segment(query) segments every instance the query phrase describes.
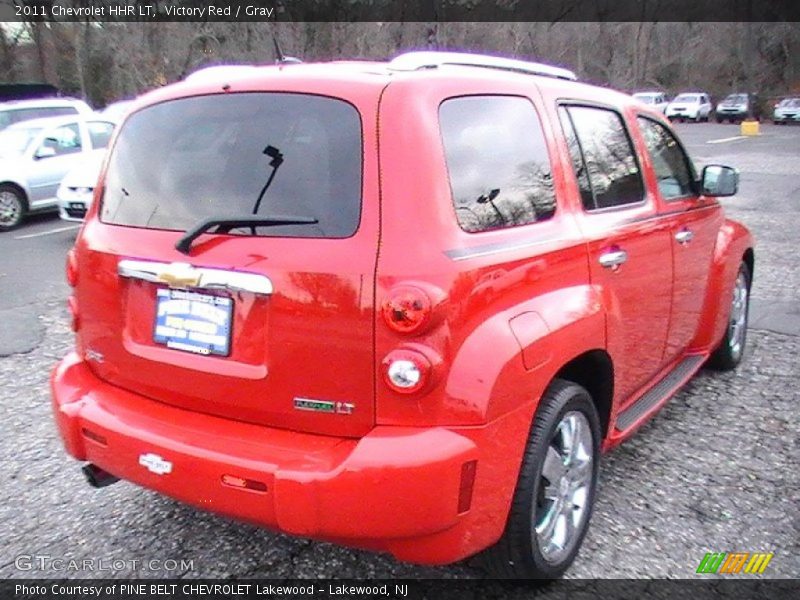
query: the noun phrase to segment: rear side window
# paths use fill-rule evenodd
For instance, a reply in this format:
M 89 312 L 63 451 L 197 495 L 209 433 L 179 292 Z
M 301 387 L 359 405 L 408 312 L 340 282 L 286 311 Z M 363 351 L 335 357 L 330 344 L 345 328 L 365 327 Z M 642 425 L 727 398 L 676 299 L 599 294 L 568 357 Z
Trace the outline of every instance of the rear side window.
M 48 132 L 42 144 L 42 148 L 50 148 L 56 156 L 76 153 L 80 152 L 82 148 L 80 131 L 77 124 L 68 124 Z
M 573 164 L 580 188 L 583 204 L 586 210 L 606 209 L 641 202 L 644 197 L 644 186 L 632 144 L 621 116 L 612 110 L 594 107 L 578 106 L 562 107 L 562 122 L 570 150 Z
M 519 97 L 491 96 L 470 96 L 450 99 L 442 103 L 440 109 L 440 126 L 457 220 L 462 229 L 470 233 L 522 225 L 552 218 L 556 207 L 549 158 L 538 116 L 530 101 Z
M 350 104 L 333 98 L 289 93 L 243 93 L 192 97 L 160 103 L 132 114 L 122 127 L 109 160 L 100 219 L 108 223 L 156 229 L 186 230 L 204 219 L 255 216 L 268 217 L 277 215 L 316 218 L 317 224 L 258 227 L 230 231 L 254 235 L 329 238 L 349 237 L 356 231 L 361 215 L 362 136 L 359 112 Z

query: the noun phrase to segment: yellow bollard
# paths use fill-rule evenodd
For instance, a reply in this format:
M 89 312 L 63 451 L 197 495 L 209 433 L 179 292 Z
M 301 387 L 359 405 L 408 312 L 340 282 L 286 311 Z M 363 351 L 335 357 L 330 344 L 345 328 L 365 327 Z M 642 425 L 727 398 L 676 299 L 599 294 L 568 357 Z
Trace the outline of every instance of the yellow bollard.
M 752 136 L 759 135 L 759 122 L 755 120 L 745 120 L 741 122 L 741 127 L 740 131 L 742 136 Z

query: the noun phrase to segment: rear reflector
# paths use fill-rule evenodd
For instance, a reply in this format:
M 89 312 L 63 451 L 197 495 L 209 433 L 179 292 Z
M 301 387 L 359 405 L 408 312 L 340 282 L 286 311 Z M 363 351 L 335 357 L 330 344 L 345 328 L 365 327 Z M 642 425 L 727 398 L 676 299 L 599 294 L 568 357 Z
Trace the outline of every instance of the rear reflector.
M 459 490 L 458 509 L 459 514 L 466 512 L 470 510 L 477 465 L 477 461 L 473 460 L 462 464 L 461 477 Z
M 267 492 L 267 487 L 265 483 L 255 480 L 248 479 L 226 474 L 222 476 L 222 483 L 231 487 L 242 489 L 247 489 L 252 491 L 263 492 Z
M 71 318 L 71 327 L 72 331 L 77 332 L 80 325 L 78 305 L 77 300 L 74 296 L 70 296 L 67 301 L 68 308 Z
M 67 255 L 66 268 L 66 279 L 70 287 L 75 287 L 77 283 L 78 275 L 77 261 L 74 249 L 70 249 Z
M 86 428 L 82 428 L 82 433 L 84 437 L 103 446 L 107 446 L 107 441 L 105 437 L 90 430 Z

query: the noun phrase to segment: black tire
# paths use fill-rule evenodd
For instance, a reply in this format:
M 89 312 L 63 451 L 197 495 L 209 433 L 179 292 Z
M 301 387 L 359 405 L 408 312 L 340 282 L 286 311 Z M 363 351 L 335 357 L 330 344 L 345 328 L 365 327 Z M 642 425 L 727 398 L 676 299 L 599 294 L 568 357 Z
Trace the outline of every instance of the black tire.
M 518 579 L 554 579 L 560 577 L 575 559 L 588 528 L 594 502 L 599 468 L 601 434 L 598 414 L 590 395 L 583 387 L 569 381 L 555 380 L 544 394 L 536 413 L 528 439 L 518 480 L 504 534 L 497 544 L 485 551 L 481 557 L 484 566 L 494 577 Z M 544 553 L 537 528 L 538 523 L 546 536 L 547 522 L 553 523 L 551 535 L 555 537 L 558 524 L 562 522 L 565 541 L 561 547 L 547 545 Z M 579 423 L 572 430 L 577 438 L 581 438 L 579 459 L 577 449 L 570 453 L 565 447 L 562 455 L 557 449 L 571 423 Z M 546 457 L 554 455 L 557 460 L 550 462 L 561 476 L 557 485 L 555 478 L 548 480 L 545 474 Z M 570 517 L 578 520 L 570 537 L 567 521 Z M 591 446 L 591 464 L 584 456 L 588 455 L 587 445 Z M 557 496 L 548 498 L 547 493 Z
M 714 370 L 726 371 L 735 369 L 741 361 L 745 353 L 750 299 L 751 274 L 747 262 L 742 262 L 739 269 L 734 287 L 729 314 L 729 321 L 724 335 L 720 343 L 710 356 L 707 365 Z M 742 288 L 744 292 L 742 299 Z
M 0 232 L 12 230 L 18 226 L 24 218 L 27 211 L 27 203 L 23 195 L 17 187 L 7 184 L 0 184 Z

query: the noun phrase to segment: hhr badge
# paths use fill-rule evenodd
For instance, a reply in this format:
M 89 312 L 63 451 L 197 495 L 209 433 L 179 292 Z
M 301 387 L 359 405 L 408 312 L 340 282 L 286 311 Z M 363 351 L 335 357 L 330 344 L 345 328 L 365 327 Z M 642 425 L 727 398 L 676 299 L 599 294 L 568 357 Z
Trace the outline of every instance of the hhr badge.
M 173 464 L 154 453 L 141 454 L 139 458 L 139 464 L 155 474 L 160 475 L 171 473 Z
M 354 404 L 345 402 L 337 402 L 296 397 L 294 400 L 294 408 L 299 410 L 319 412 L 331 414 L 340 414 L 349 415 L 353 413 L 354 409 Z

